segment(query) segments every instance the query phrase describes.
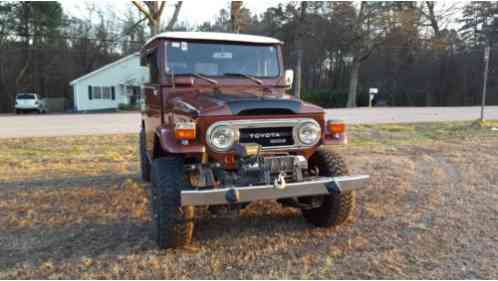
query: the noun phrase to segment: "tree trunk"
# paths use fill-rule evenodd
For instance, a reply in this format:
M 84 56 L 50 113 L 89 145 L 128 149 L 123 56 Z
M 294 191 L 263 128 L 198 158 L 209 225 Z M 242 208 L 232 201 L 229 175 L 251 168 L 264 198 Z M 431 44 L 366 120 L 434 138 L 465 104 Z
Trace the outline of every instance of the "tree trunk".
M 298 25 L 295 36 L 296 57 L 295 74 L 294 76 L 295 78 L 293 93 L 295 97 L 299 99 L 301 98 L 302 78 L 302 70 L 303 52 L 304 54 L 303 46 L 304 28 L 306 17 L 307 1 L 302 1 L 300 5 L 300 14 L 298 20 Z
M 348 97 L 347 107 L 356 107 L 357 103 L 357 90 L 358 86 L 359 74 L 361 62 L 360 62 L 355 59 L 353 59 L 350 75 L 350 79 Z
M 236 33 L 240 33 L 241 25 L 241 9 L 243 2 L 241 1 L 231 1 L 231 16 L 230 20 L 231 26 L 231 32 Z
M 159 33 L 160 31 L 160 22 L 156 20 L 152 21 L 153 20 L 149 21 L 149 27 L 151 32 L 151 36 L 153 36 Z
M 299 46 L 296 51 L 296 56 L 295 75 L 295 79 L 293 93 L 296 98 L 300 99 L 301 98 L 301 94 L 302 74 L 302 69 L 303 51 L 301 47 L 299 42 Z
M 152 2 L 145 2 L 149 7 L 149 13 L 151 14 L 151 18 L 153 18 L 149 21 L 149 25 L 151 30 L 151 35 L 153 36 L 159 33 L 160 31 L 161 19 L 161 15 L 162 11 L 160 11 L 160 6 L 159 8 L 160 2 L 154 1 Z M 162 5 L 164 3 L 162 2 L 161 2 Z

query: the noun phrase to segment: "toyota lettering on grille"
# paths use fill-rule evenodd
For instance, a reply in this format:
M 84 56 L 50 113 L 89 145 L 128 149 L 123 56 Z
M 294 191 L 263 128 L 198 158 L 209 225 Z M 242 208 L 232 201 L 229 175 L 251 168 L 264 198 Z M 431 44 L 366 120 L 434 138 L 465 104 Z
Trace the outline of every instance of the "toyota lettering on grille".
M 256 128 L 240 128 L 240 143 L 257 143 L 264 147 L 278 146 L 293 145 L 294 143 L 292 132 L 293 128 L 289 126 L 290 127 L 280 127 L 270 128 L 266 127 Z
M 250 133 L 248 134 L 251 139 L 269 138 L 276 138 L 281 137 L 281 134 L 278 132 L 267 132 L 265 133 Z

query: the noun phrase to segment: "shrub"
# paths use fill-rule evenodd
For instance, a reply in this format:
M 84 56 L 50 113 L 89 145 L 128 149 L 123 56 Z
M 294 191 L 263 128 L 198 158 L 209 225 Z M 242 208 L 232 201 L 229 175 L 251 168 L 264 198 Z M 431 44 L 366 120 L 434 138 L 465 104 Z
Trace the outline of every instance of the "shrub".
M 124 111 L 132 111 L 137 110 L 139 109 L 139 105 L 137 104 L 133 105 L 129 104 L 125 104 L 121 103 L 118 105 L 118 109 Z
M 330 108 L 345 107 L 347 102 L 347 90 L 341 90 L 319 89 L 314 90 L 305 90 L 302 95 L 303 100 L 325 108 Z

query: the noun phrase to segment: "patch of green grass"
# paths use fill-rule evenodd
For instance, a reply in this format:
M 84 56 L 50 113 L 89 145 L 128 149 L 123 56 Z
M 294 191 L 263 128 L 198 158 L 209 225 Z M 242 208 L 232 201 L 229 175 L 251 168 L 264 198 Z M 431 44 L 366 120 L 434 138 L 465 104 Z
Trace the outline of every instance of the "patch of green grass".
M 350 135 L 351 143 L 357 145 L 380 144 L 405 144 L 417 142 L 443 140 L 460 139 L 465 139 L 475 137 L 498 137 L 498 132 L 490 129 L 493 128 L 498 128 L 498 121 L 487 121 L 483 122 L 473 121 L 467 121 L 463 122 L 445 122 L 423 123 L 391 124 L 361 125 L 354 125 L 350 126 Z
M 487 120 L 483 121 L 478 121 L 479 126 L 482 128 L 498 128 L 498 120 Z

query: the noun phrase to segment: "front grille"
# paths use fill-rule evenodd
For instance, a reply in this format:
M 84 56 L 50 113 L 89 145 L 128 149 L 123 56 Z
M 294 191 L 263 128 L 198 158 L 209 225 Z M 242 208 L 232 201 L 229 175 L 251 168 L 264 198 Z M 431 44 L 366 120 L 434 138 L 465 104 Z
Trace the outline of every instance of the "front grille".
M 264 128 L 243 128 L 239 129 L 240 135 L 239 143 L 256 143 L 264 147 L 287 146 L 294 144 L 293 131 L 293 127 L 278 127 L 268 128 L 262 127 Z

